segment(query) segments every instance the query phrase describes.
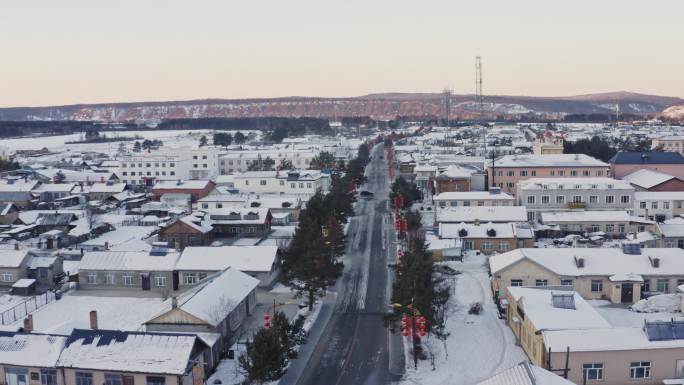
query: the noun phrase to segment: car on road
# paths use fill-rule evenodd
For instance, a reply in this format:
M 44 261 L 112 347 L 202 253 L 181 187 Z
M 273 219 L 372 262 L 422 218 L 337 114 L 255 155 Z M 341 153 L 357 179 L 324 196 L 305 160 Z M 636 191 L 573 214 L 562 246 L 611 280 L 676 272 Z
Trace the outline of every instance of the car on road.
M 366 190 L 362 190 L 360 193 L 360 196 L 366 198 L 372 198 L 374 197 L 374 193 L 371 192 Z

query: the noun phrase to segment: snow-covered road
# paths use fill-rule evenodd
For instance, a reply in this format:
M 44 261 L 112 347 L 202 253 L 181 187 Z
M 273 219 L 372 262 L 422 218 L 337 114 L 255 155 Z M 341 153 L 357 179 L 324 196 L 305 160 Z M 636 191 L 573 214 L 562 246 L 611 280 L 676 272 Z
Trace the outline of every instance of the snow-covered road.
M 447 262 L 451 267 L 463 273 L 455 277 L 455 289 L 452 294 L 450 314 L 447 323 L 447 330 L 450 334 L 445 344 L 432 336 L 425 343 L 426 347 L 434 353 L 434 371 L 430 360 L 419 361 L 418 370 L 414 370 L 412 360 L 408 363 L 409 367 L 402 383 L 427 385 L 438 384 L 474 384 L 518 363 L 527 359 L 521 348 L 515 345 L 515 337 L 503 321 L 498 318 L 497 310 L 491 296 L 485 256 L 467 255 L 462 262 Z M 479 315 L 469 315 L 468 310 L 473 302 L 483 302 L 483 312 Z

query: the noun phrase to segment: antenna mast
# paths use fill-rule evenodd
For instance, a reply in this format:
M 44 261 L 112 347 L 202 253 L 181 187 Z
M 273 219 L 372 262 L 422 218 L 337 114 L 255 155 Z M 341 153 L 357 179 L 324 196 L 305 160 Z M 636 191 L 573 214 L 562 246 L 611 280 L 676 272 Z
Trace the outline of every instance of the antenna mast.
M 484 156 L 486 160 L 487 154 L 486 129 L 484 121 L 484 100 L 482 84 L 483 84 L 482 73 L 482 65 L 481 56 L 477 54 L 476 58 L 476 62 L 475 66 L 476 70 L 476 102 L 478 105 L 479 119 L 482 126 L 482 131 L 484 146 Z
M 452 95 L 452 91 L 449 87 L 445 87 L 442 95 L 443 99 L 444 111 L 446 126 L 450 128 L 450 112 Z

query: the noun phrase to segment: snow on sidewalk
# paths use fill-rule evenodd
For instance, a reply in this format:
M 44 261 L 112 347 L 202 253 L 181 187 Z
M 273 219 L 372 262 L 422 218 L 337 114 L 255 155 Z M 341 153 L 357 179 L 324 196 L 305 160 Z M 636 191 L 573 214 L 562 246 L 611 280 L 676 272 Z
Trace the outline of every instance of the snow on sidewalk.
M 434 354 L 434 371 L 428 354 L 428 360 L 418 362 L 418 371 L 414 369 L 413 357 L 407 357 L 407 372 L 401 383 L 426 385 L 439 384 L 474 384 L 527 359 L 521 348 L 515 344 L 515 337 L 503 320 L 499 319 L 497 309 L 492 299 L 487 270 L 485 266 L 486 256 L 470 254 L 464 258 L 464 262 L 447 262 L 451 268 L 463 272 L 455 277 L 455 293 L 452 292 L 450 315 L 447 320 L 447 330 L 450 334 L 446 342 L 446 350 L 443 342 L 430 335 L 424 342 L 424 347 Z M 484 311 L 479 315 L 468 315 L 469 306 L 474 302 L 482 302 Z

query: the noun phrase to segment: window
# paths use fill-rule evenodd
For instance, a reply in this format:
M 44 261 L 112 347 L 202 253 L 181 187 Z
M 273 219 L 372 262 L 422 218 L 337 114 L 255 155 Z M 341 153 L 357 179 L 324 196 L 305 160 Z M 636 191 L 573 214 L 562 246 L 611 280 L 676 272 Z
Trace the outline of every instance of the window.
M 198 156 L 197 155 L 193 155 L 193 160 L 197 160 L 198 158 Z
M 202 209 L 208 209 L 209 206 L 208 203 L 202 203 L 201 205 Z
M 155 167 L 159 168 L 157 167 L 159 167 L 159 163 L 155 163 Z
M 555 170 L 551 170 L 550 172 L 550 176 L 553 176 L 551 177 L 555 176 Z
M 556 204 L 565 204 L 565 196 L 563 195 L 558 195 L 560 196 L 556 196 Z
M 302 182 L 299 183 L 299 188 L 303 189 L 304 187 L 304 183 Z
M 549 204 L 550 202 L 550 196 L 546 195 L 542 196 L 541 197 L 541 203 L 544 204 Z
M 646 205 L 647 206 L 645 201 L 641 201 L 643 202 L 640 202 L 640 209 L 646 209 Z
M 279 182 L 280 186 L 284 186 L 285 185 L 285 181 L 284 180 L 280 180 Z
M 590 363 L 588 364 L 583 364 L 583 375 L 585 380 L 603 380 L 603 363 Z
M 657 287 L 656 291 L 658 292 L 665 293 L 669 292 L 669 280 L 667 279 L 658 279 L 657 282 Z
M 40 373 L 41 377 L 41 384 L 44 385 L 57 385 L 57 371 L 54 369 L 41 369 Z
M 307 188 L 312 188 L 312 183 L 308 182 L 310 183 L 307 183 Z
M 571 170 L 570 175 L 573 177 L 577 176 L 577 171 L 575 170 Z
M 169 167 L 175 167 L 175 163 L 173 162 L 172 161 L 169 165 Z
M 652 203 L 651 201 L 651 208 L 654 209 L 658 209 L 658 203 L 657 201 L 653 201 Z
M 104 385 L 122 385 L 122 382 L 121 375 L 117 374 L 105 373 L 104 375 L 105 381 Z
M 603 170 L 597 170 L 596 172 L 596 176 L 603 176 Z
M 185 285 L 193 285 L 197 283 L 198 279 L 197 275 L 193 273 L 184 272 L 183 275 L 183 281 Z
M 504 251 L 505 251 L 509 250 L 510 246 L 509 242 L 507 241 L 501 241 L 500 244 L 499 250 Z
M 155 278 L 155 285 L 158 287 L 165 287 L 167 284 L 167 277 L 163 275 L 156 275 Z
M 591 227 L 591 231 L 594 232 L 599 232 L 600 230 L 600 225 L 598 224 L 592 224 Z
M 589 197 L 589 203 L 596 204 L 598 203 L 599 199 L 599 197 L 594 195 L 593 195 Z
M 207 155 L 203 155 L 202 158 L 204 160 L 208 159 L 207 158 Z
M 560 284 L 562 286 L 573 286 L 573 280 L 571 279 L 561 279 Z
M 105 281 L 107 285 L 114 285 L 115 283 L 115 276 L 113 272 L 106 272 L 105 275 Z
M 629 204 L 630 202 L 630 196 L 628 195 L 622 195 L 621 198 L 621 203 L 625 204 Z
M 618 232 L 621 233 L 625 233 L 625 225 L 623 224 L 619 224 L 618 227 Z
M 0 277 L 1 279 L 2 277 L 2 282 L 12 282 L 12 278 L 14 277 L 11 272 L 7 271 L 4 271 Z
M 166 163 L 162 163 L 162 167 L 166 167 Z
M 76 385 L 93 385 L 93 377 L 92 373 L 86 372 L 77 372 L 75 373 Z
M 151 176 L 152 175 L 150 171 L 148 171 L 146 172 L 147 176 Z
M 293 189 L 296 188 L 296 184 L 294 183 L 290 183 L 290 187 Z
M 483 250 L 493 250 L 494 248 L 494 247 L 493 243 L 489 241 L 485 241 L 484 243 L 483 241 Z
M 635 379 L 643 379 L 650 378 L 651 370 L 651 362 L 630 362 L 630 378 Z
M 174 176 L 175 175 L 175 171 L 170 171 L 170 176 Z
M 219 209 L 223 208 L 223 204 L 221 203 L 216 203 L 216 205 L 215 205 L 217 209 Z
M 87 283 L 90 284 L 96 284 L 97 278 L 97 272 L 89 272 L 87 276 Z
M 469 201 L 463 201 L 463 206 L 470 206 L 471 204 L 471 202 Z
M 606 224 L 605 229 L 607 233 L 611 233 L 614 232 L 615 228 L 614 224 Z
M 663 209 L 670 209 L 670 202 L 668 201 L 664 201 L 663 204 Z
M 265 186 L 267 185 L 267 181 L 265 180 L 260 180 L 260 184 L 261 186 Z
M 511 279 L 511 283 L 510 286 L 515 287 L 519 287 L 523 286 L 523 280 L 521 279 Z
M 588 170 L 583 170 L 583 176 L 587 177 L 590 176 L 590 171 Z
M 151 163 L 146 163 L 146 167 L 148 168 L 151 167 Z
M 536 176 L 536 170 L 532 170 L 531 172 L 531 176 L 534 176 L 532 177 Z
M 573 196 L 573 203 L 582 203 L 582 196 L 578 195 L 574 195 L 576 196 Z
M 644 281 L 642 285 L 642 293 L 649 292 L 650 292 L 650 279 L 644 279 Z
M 527 215 L 527 220 L 530 221 L 534 221 L 535 219 L 535 212 L 528 212 Z
M 558 172 L 558 176 L 564 176 L 564 172 L 565 174 L 564 170 L 559 170 Z
M 123 172 L 122 173 L 123 176 L 127 176 L 127 172 L 125 171 Z
M 193 164 L 193 168 L 198 168 L 198 164 Z
M 539 279 L 535 280 L 535 286 L 539 287 L 543 287 L 548 286 L 548 280 L 546 279 Z
M 519 173 L 520 176 L 527 176 L 528 174 L 527 170 L 521 170 Z
M 165 377 L 151 376 L 147 376 L 146 379 L 146 385 L 165 385 Z
M 203 165 L 203 168 L 207 168 L 208 166 L 205 162 Z
M 591 283 L 591 291 L 594 292 L 602 292 L 603 290 L 603 281 L 601 280 L 592 280 Z
M 514 172 L 513 170 L 510 170 L 507 172 L 507 176 L 512 177 L 514 176 Z
M 527 197 L 527 204 L 535 204 L 536 197 L 532 195 L 531 195 Z
M 614 204 L 615 202 L 615 196 L 609 195 L 608 194 L 605 198 L 605 203 L 608 204 Z
M 122 275 L 122 279 L 123 285 L 130 286 L 134 285 L 133 284 L 133 277 L 131 273 L 125 273 Z

